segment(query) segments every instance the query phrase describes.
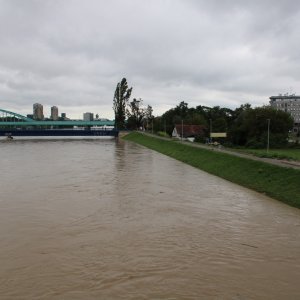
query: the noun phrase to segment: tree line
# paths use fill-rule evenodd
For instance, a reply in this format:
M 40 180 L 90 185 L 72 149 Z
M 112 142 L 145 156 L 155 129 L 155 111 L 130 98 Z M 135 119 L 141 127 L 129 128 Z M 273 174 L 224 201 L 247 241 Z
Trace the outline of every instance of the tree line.
M 229 145 L 242 146 L 257 148 L 262 148 L 266 146 L 268 131 L 268 122 L 269 124 L 269 136 L 270 146 L 275 147 L 279 147 L 287 144 L 289 132 L 293 126 L 293 120 L 289 114 L 271 107 L 267 106 L 252 108 L 250 104 L 244 104 L 234 110 L 218 106 L 210 107 L 201 105 L 189 108 L 187 103 L 182 101 L 175 107 L 165 112 L 162 116 L 155 118 L 155 131 L 165 130 L 170 136 L 175 125 L 183 123 L 192 125 L 204 125 L 206 129 L 204 135 L 197 138 L 198 141 L 202 142 L 208 137 L 210 132 L 226 132 L 228 137 L 222 141 Z
M 269 125 L 269 141 L 271 147 L 279 147 L 283 146 L 287 143 L 289 132 L 293 126 L 293 119 L 289 114 L 271 107 L 267 106 L 252 108 L 250 104 L 244 104 L 237 108 L 233 109 L 217 106 L 211 107 L 200 105 L 193 107 L 189 107 L 185 101 L 181 101 L 178 105 L 170 109 L 160 116 L 152 117 L 152 107 L 149 105 L 145 108 L 141 99 L 133 99 L 130 103 L 129 99 L 131 95 L 132 89 L 128 87 L 127 81 L 124 77 L 121 82 L 117 85 L 114 97 L 115 122 L 118 129 L 137 129 L 142 127 L 157 132 L 164 132 L 170 136 L 176 124 L 203 125 L 205 128 L 203 136 L 196 137 L 196 141 L 203 142 L 209 137 L 209 132 L 227 132 L 227 138 L 223 142 L 237 146 L 243 146 L 257 148 L 261 148 L 266 146 Z

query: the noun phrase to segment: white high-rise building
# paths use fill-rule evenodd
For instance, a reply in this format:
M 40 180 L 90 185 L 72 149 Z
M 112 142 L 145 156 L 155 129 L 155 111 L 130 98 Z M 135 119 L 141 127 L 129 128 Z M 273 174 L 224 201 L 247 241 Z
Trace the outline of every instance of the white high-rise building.
M 288 94 L 282 95 L 281 94 L 278 96 L 271 96 L 270 99 L 270 103 L 271 107 L 275 108 L 275 109 L 284 111 L 290 114 L 294 120 L 295 123 L 300 123 L 300 96 L 292 95 L 286 95 Z
M 33 119 L 38 120 L 42 120 L 44 119 L 43 110 L 43 105 L 39 104 L 40 103 L 37 103 L 33 104 Z
M 56 106 L 52 106 L 51 109 L 51 119 L 55 121 L 58 120 L 58 107 Z
M 300 96 L 296 96 L 295 94 L 290 94 L 292 95 L 286 94 L 282 95 L 282 94 L 277 95 L 279 96 L 272 96 L 269 98 L 271 107 L 275 108 L 275 109 L 284 111 L 290 114 L 294 121 L 295 131 L 297 131 L 300 125 Z

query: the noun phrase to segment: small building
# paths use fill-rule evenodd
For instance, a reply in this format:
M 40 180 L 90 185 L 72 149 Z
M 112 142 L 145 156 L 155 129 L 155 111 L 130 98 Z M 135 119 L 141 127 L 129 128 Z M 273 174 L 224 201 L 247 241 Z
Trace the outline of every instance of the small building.
M 200 136 L 204 136 L 206 127 L 203 125 L 186 125 L 176 124 L 173 130 L 172 135 L 173 138 L 182 138 L 186 139 L 190 141 L 194 141 L 195 137 Z

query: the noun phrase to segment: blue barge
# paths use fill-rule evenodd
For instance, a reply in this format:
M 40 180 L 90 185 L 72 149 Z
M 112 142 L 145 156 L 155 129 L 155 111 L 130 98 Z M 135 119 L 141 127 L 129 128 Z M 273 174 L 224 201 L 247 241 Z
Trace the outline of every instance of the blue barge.
M 59 137 L 63 136 L 74 137 L 99 137 L 103 136 L 110 137 L 118 137 L 119 131 L 115 129 L 59 129 L 0 129 L 0 136 L 13 137 L 27 136 L 34 137 L 55 136 Z

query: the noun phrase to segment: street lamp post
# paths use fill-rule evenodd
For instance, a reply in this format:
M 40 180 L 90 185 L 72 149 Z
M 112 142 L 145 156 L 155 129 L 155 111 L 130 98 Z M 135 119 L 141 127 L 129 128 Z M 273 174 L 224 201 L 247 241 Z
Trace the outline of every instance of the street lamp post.
M 269 146 L 270 132 L 270 119 L 267 119 L 268 125 L 267 140 L 267 154 L 269 151 Z

